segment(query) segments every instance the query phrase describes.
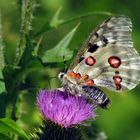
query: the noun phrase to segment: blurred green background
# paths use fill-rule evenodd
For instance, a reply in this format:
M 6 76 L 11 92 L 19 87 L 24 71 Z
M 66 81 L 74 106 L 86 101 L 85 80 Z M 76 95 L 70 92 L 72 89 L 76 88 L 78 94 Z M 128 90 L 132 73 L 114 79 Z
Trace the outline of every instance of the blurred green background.
M 32 30 L 35 34 L 44 26 L 47 21 L 49 22 L 60 7 L 63 7 L 60 15 L 60 19 L 68 19 L 77 16 L 82 15 L 89 12 L 95 11 L 99 12 L 102 11 L 106 11 L 111 13 L 127 15 L 131 18 L 133 25 L 133 31 L 132 35 L 134 43 L 134 47 L 140 52 L 140 16 L 139 12 L 140 8 L 139 0 L 118 0 L 114 1 L 110 0 L 37 0 L 38 5 L 34 12 L 34 17 L 32 25 Z M 140 84 L 134 89 L 126 93 L 120 94 L 116 93 L 112 93 L 106 89 L 107 96 L 108 95 L 112 101 L 112 103 L 108 110 L 104 110 L 100 109 L 97 110 L 97 117 L 90 128 L 85 128 L 90 131 L 86 133 L 85 136 L 87 140 L 92 140 L 91 136 L 94 131 L 94 126 L 96 126 L 99 131 L 103 131 L 106 135 L 108 140 L 140 140 Z M 73 50 L 74 49 L 78 49 L 86 39 L 91 31 L 105 19 L 109 16 L 102 15 L 94 15 L 86 18 L 86 19 L 74 21 L 63 25 L 53 30 L 51 30 L 45 33 L 39 49 L 39 55 L 42 55 L 44 51 L 52 47 L 57 44 L 59 40 L 60 40 L 81 21 L 81 24 L 76 33 L 69 47 Z M 3 37 L 6 48 L 5 52 L 6 54 L 6 61 L 10 63 L 13 61 L 18 40 L 19 33 L 20 27 L 20 1 L 12 0 L 0 0 L 0 4 L 2 20 L 4 37 Z M 24 102 L 22 106 L 22 111 L 23 111 L 21 119 L 19 121 L 20 125 L 28 132 L 32 131 L 34 128 L 39 126 L 40 122 L 40 118 L 39 113 L 36 107 L 36 92 L 32 90 L 28 94 L 24 90 Z M 42 71 L 40 71 L 29 74 L 28 79 L 26 79 L 28 83 L 40 88 L 40 87 L 53 88 L 59 87 L 61 84 L 57 78 L 57 74 L 64 68 L 64 65 L 54 67 L 46 67 L 43 71 L 43 78 L 42 75 Z M 35 38 L 38 41 L 41 35 Z

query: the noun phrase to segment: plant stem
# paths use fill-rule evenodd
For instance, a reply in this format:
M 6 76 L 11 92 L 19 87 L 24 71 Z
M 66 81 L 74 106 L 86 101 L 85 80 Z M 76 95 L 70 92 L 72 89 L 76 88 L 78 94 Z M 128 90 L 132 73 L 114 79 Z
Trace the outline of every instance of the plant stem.
M 4 54 L 4 49 L 5 47 L 3 43 L 2 34 L 2 29 L 1 16 L 1 12 L 0 14 L 0 69 L 3 69 L 5 65 Z
M 20 37 L 19 43 L 16 51 L 16 55 L 14 63 L 15 65 L 19 65 L 17 64 L 19 63 L 24 52 L 26 47 L 26 35 L 30 33 L 29 32 L 31 29 L 31 22 L 33 17 L 34 1 L 35 0 L 22 0 L 22 7 L 21 22 Z
M 91 12 L 81 15 L 77 16 L 64 20 L 61 21 L 63 22 L 59 22 L 57 26 L 57 27 L 71 22 L 81 19 L 84 19 L 94 15 L 103 15 L 110 16 L 114 14 L 109 12 L 103 11 L 99 12 Z M 54 27 L 51 27 L 47 21 L 44 26 L 40 29 L 41 30 L 37 32 L 34 36 L 35 38 L 41 35 L 43 31 L 44 33 L 50 30 L 54 29 Z M 50 26 L 49 28 L 47 27 Z

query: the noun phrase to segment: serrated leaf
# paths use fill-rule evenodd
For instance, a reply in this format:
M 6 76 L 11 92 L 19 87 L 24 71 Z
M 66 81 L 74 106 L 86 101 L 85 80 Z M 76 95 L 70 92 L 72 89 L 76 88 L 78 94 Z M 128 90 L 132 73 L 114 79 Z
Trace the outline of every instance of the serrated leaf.
M 5 92 L 5 84 L 3 80 L 3 75 L 1 69 L 0 71 L 0 94 L 4 92 Z
M 79 25 L 79 24 L 71 30 L 57 45 L 53 48 L 49 50 L 47 50 L 44 54 L 42 58 L 42 61 L 46 63 L 47 62 L 53 62 L 51 63 L 56 62 L 61 62 L 65 61 L 63 59 L 64 55 L 66 60 L 70 60 L 71 59 L 73 55 L 73 51 L 70 51 L 68 48 L 69 45 Z
M 3 118 L 1 119 L 0 120 L 0 133 L 7 135 L 10 133 L 15 134 L 16 134 L 21 137 L 28 140 L 29 138 L 25 132 L 24 132 L 22 128 L 21 128 L 16 124 L 17 123 L 12 120 L 7 118 Z
M 32 52 L 32 56 L 36 56 L 34 57 L 38 56 L 38 53 L 40 45 L 42 41 L 43 37 L 40 37 L 39 41 L 37 43 Z
M 56 12 L 51 21 L 50 24 L 51 27 L 55 27 L 55 28 L 63 22 L 63 20 L 59 19 L 59 16 L 62 9 L 62 7 L 60 7 Z

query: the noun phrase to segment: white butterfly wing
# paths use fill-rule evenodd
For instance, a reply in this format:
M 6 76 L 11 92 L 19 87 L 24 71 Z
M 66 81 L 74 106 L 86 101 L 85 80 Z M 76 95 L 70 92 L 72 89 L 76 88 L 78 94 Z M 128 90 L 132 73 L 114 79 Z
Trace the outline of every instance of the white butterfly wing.
M 69 71 L 73 71 L 75 74 L 79 74 L 81 78 L 75 79 L 77 78 L 69 76 L 67 77 L 71 80 L 76 80 L 77 83 L 87 85 L 89 80 L 93 80 L 94 84 L 97 86 L 106 87 L 112 90 L 119 91 L 129 90 L 134 88 L 138 83 L 140 79 L 140 58 L 137 52 L 133 47 L 133 43 L 131 37 L 132 25 L 131 21 L 128 17 L 122 16 L 118 16 L 120 17 L 113 17 L 106 21 L 96 30 L 92 33 L 90 37 L 86 43 L 86 47 L 82 49 L 83 53 L 79 60 L 78 55 L 74 61 L 79 61 L 79 62 L 75 67 L 71 67 L 71 68 L 68 72 L 69 74 Z M 83 80 L 83 76 L 88 76 L 88 79 Z

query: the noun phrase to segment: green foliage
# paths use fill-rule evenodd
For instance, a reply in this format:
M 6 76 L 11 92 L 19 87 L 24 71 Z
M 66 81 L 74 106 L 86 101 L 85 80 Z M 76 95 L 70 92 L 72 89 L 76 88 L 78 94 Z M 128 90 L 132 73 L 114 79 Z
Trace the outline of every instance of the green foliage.
M 12 140 L 12 138 L 4 134 L 0 134 L 0 139 L 3 140 Z
M 44 34 L 44 33 L 49 31 L 50 30 L 51 30 L 55 27 L 56 28 L 62 25 L 67 24 L 71 22 L 77 21 L 78 20 L 82 20 L 88 18 L 92 16 L 99 15 L 103 15 L 110 16 L 114 14 L 112 13 L 103 11 L 99 12 L 91 12 L 77 16 L 71 17 L 73 18 L 65 19 L 59 19 L 59 15 L 61 11 L 62 8 L 60 7 L 55 14 L 52 19 L 50 23 L 47 21 L 45 24 L 34 36 L 37 37 L 42 34 Z
M 0 69 L 0 94 L 4 92 L 5 92 L 5 85 L 2 72 Z
M 1 92 L 3 93 L 0 93 L 0 107 L 1 105 L 0 110 L 0 118 L 1 118 L 5 117 L 6 107 L 6 96 L 5 92 Z
M 44 63 L 47 62 L 53 62 L 51 63 L 56 62 L 61 62 L 65 61 L 63 59 L 64 56 L 66 60 L 70 60 L 72 58 L 73 54 L 73 52 L 68 49 L 69 44 L 73 37 L 77 28 L 78 28 L 79 24 L 73 29 L 72 30 L 72 31 L 65 36 L 56 46 L 51 49 L 46 51 L 43 56 L 42 59 L 42 60 Z
M 0 70 L 2 70 L 3 69 L 5 65 L 4 52 L 4 46 L 2 36 L 2 29 L 1 16 L 1 12 L 0 15 Z M 0 76 L 0 78 L 1 78 L 1 77 Z
M 115 1 L 108 1 L 88 0 L 90 1 L 82 0 L 83 1 L 77 0 L 78 1 L 70 0 L 66 1 L 62 0 L 58 1 L 59 0 L 42 0 L 38 1 L 32 0 L 19 0 L 17 5 L 15 0 L 14 3 L 9 0 L 2 0 L 0 3 L 0 8 L 2 12 L 2 22 L 0 17 L 0 119 L 0 140 L 12 140 L 29 139 L 26 133 L 31 133 L 34 128 L 40 125 L 39 113 L 36 108 L 36 94 L 40 89 L 47 88 L 59 87 L 60 85 L 56 75 L 64 68 L 63 57 L 70 62 L 73 56 L 75 55 L 73 50 L 76 50 L 82 43 L 95 26 L 106 17 L 114 15 L 114 13 L 119 14 L 124 14 L 129 16 L 134 24 L 134 32 L 133 36 L 134 44 L 137 49 L 140 44 L 139 35 L 140 37 L 139 22 L 139 4 L 130 0 L 126 2 L 121 0 Z M 110 93 L 109 95 L 112 100 L 112 105 L 108 111 L 99 111 L 98 113 L 100 117 L 97 117 L 96 123 L 87 128 L 83 129 L 83 133 L 85 140 L 92 140 L 95 132 L 96 125 L 99 131 L 105 131 L 109 140 L 128 139 L 126 140 L 140 139 L 139 134 L 140 129 L 139 120 L 140 116 L 139 105 L 139 86 L 130 95 L 117 95 Z M 47 48 L 46 49 L 46 44 L 51 47 Z M 80 26 L 76 23 L 81 23 Z M 101 139 L 100 134 L 98 139 Z M 112 5 L 116 5 L 113 8 Z M 11 61 L 15 58 L 13 62 Z M 104 12 L 109 11 L 111 12 Z
M 62 7 L 60 7 L 55 14 L 52 19 L 50 23 L 50 26 L 53 27 L 57 28 L 63 21 L 64 20 L 59 19 L 59 16 L 62 9 Z
M 35 5 L 34 4 L 34 0 L 22 0 L 22 7 L 20 8 L 22 8 L 21 12 L 22 10 L 21 21 L 20 36 L 19 44 L 17 48 L 15 60 L 15 64 L 18 64 L 25 50 L 26 46 L 26 35 L 29 35 L 29 31 L 31 30 L 31 24 L 33 17 L 33 10 Z
M 16 134 L 20 136 L 25 139 L 29 139 L 26 133 L 12 120 L 7 118 L 2 118 L 4 119 L 0 119 L 0 133 L 1 133 L 8 136 L 9 133 Z

